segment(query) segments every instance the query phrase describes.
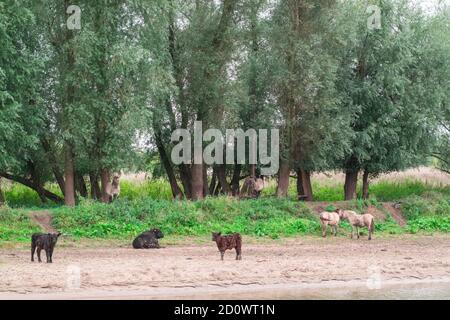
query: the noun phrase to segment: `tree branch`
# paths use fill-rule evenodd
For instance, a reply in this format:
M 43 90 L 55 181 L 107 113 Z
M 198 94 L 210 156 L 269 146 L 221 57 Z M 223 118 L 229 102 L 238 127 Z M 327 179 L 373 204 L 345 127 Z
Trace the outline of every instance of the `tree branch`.
M 43 195 L 50 200 L 55 202 L 58 203 L 62 203 L 63 199 L 57 195 L 43 188 L 38 188 L 40 187 L 36 185 L 32 180 L 17 176 L 9 174 L 5 172 L 0 172 L 0 176 L 24 185 L 32 189 L 38 193 L 39 193 L 39 189 L 42 191 L 42 195 Z

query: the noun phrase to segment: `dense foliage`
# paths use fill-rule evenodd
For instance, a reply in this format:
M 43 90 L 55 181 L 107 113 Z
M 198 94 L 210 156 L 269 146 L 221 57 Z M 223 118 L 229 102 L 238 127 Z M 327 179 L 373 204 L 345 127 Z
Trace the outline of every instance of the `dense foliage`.
M 210 195 L 239 194 L 240 181 L 247 176 L 256 176 L 263 165 L 232 164 L 174 164 L 170 157 L 173 146 L 170 134 L 177 129 L 193 130 L 195 121 L 203 121 L 203 129 L 280 129 L 280 164 L 276 194 L 280 197 L 288 197 L 290 176 L 297 176 L 297 195 L 306 200 L 317 198 L 310 178 L 312 173 L 328 170 L 343 170 L 346 174 L 344 199 L 353 199 L 359 194 L 366 199 L 370 190 L 369 179 L 381 173 L 399 170 L 428 162 L 434 156 L 440 169 L 449 172 L 449 29 L 449 7 L 443 2 L 426 12 L 405 0 L 361 1 L 309 0 L 235 0 L 79 1 L 81 28 L 69 28 L 67 22 L 77 14 L 67 10 L 70 1 L 0 0 L 0 176 L 35 190 L 42 202 L 49 200 L 72 206 L 86 198 L 108 202 L 113 172 L 143 169 L 169 180 L 171 197 L 198 200 Z M 374 13 L 367 8 L 375 4 L 380 11 L 380 26 L 368 24 Z M 364 171 L 363 192 L 357 192 L 358 175 Z M 4 202 L 0 183 L 0 203 Z M 49 187 L 57 183 L 59 190 Z

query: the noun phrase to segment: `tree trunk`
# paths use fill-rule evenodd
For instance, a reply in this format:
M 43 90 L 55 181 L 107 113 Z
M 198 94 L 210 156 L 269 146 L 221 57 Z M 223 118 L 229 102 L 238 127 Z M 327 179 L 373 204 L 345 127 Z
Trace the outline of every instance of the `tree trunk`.
M 173 197 L 173 198 L 177 199 L 181 199 L 183 196 L 183 194 L 177 182 L 172 165 L 167 155 L 160 133 L 155 133 L 155 139 L 157 147 L 160 157 L 162 163 L 164 167 L 169 180 Z
M 192 181 L 192 177 L 190 168 L 185 164 L 181 164 L 179 167 L 180 171 L 180 178 L 183 186 L 185 197 L 188 199 L 192 199 L 192 189 L 191 185 Z
M 5 201 L 5 199 L 2 188 L 2 179 L 0 176 L 0 206 L 4 205 Z
M 191 185 L 192 196 L 192 200 L 199 200 L 203 199 L 203 164 L 193 164 L 191 170 L 192 174 Z
M 88 193 L 86 183 L 82 174 L 81 174 L 77 172 L 75 174 L 76 185 L 76 189 L 83 198 L 87 198 L 88 197 Z
M 32 180 L 12 175 L 8 174 L 4 172 L 0 172 L 0 176 L 15 182 L 19 183 L 28 187 L 32 189 L 38 193 L 38 194 L 42 194 L 48 199 L 57 203 L 61 203 L 64 201 L 59 196 L 47 190 L 42 187 L 37 186 Z
M 41 139 L 41 143 L 45 152 L 47 156 L 55 178 L 62 193 L 64 196 L 65 190 L 65 184 L 64 177 L 61 171 L 57 161 L 56 157 L 55 157 L 51 147 L 50 142 L 45 139 Z
M 35 187 L 35 191 L 37 192 L 40 199 L 41 199 L 42 203 L 46 203 L 47 202 L 47 198 L 44 194 L 44 188 L 39 175 L 36 169 L 35 165 L 32 161 L 28 161 L 27 165 L 30 172 L 32 182 Z
M 289 184 L 290 172 L 289 164 L 288 160 L 280 159 L 280 165 L 278 177 L 277 196 L 281 198 L 282 197 L 287 197 L 288 193 Z
M 369 195 L 369 173 L 366 169 L 363 174 L 363 181 L 362 194 L 362 198 L 364 199 L 368 199 Z
M 214 192 L 214 196 L 218 196 L 220 192 L 221 188 L 220 181 L 218 181 L 215 187 Z
M 256 177 L 256 165 L 254 164 L 250 164 L 250 176 L 252 177 Z
M 313 197 L 312 186 L 310 176 L 310 172 L 305 170 L 300 170 L 301 176 L 302 187 L 304 192 L 304 200 L 307 201 L 313 201 Z
M 103 203 L 109 203 L 110 201 L 110 195 L 109 193 L 111 189 L 111 185 L 110 176 L 109 170 L 105 169 L 102 169 L 100 174 L 101 178 L 101 199 Z
M 91 198 L 97 200 L 101 199 L 101 192 L 100 187 L 98 181 L 98 177 L 96 174 L 92 173 L 90 173 L 89 175 L 91 190 L 90 188 L 91 194 Z
M 240 165 L 242 164 L 236 164 L 234 167 L 233 175 L 231 183 L 231 187 L 232 195 L 235 196 L 239 196 L 240 184 L 239 185 L 240 179 L 240 175 L 242 166 Z
M 65 194 L 65 183 L 63 174 L 58 170 L 60 169 L 52 168 L 53 173 L 60 189 L 63 195 Z
M 345 200 L 351 200 L 356 199 L 356 192 L 358 175 L 358 171 L 355 171 L 351 170 L 353 171 L 348 171 L 346 172 L 344 190 Z
M 65 176 L 64 195 L 65 205 L 68 206 L 75 206 L 75 192 L 74 173 L 74 169 L 73 156 L 71 147 L 67 144 L 66 146 L 65 157 Z
M 214 195 L 214 193 L 216 186 L 217 182 L 217 178 L 215 177 L 217 177 L 216 170 L 217 169 L 213 168 L 213 172 L 211 181 L 209 187 L 209 193 L 210 195 Z
M 208 184 L 207 166 L 207 165 L 204 164 L 203 167 L 203 196 L 206 197 L 207 197 L 209 193 Z
M 305 194 L 304 191 L 302 181 L 301 170 L 299 169 L 296 170 L 297 176 L 297 184 L 296 182 L 297 188 L 297 195 L 299 200 L 302 200 Z
M 225 195 L 230 195 L 231 193 L 231 189 L 226 177 L 225 165 L 221 164 L 216 166 L 216 170 L 218 179 L 220 183 L 223 193 L 227 194 Z
M 74 157 L 72 146 L 70 142 L 66 140 L 64 143 L 65 150 L 65 158 L 64 171 L 65 177 L 64 194 L 65 204 L 68 206 L 75 206 L 75 202 Z M 71 130 L 71 126 L 69 124 L 71 121 L 68 116 L 69 111 L 68 109 L 74 101 L 75 97 L 75 88 L 72 82 L 75 80 L 70 79 L 66 84 L 65 90 L 65 94 L 63 102 L 63 111 L 62 116 L 63 126 L 65 130 Z M 62 73 L 66 76 L 71 72 L 75 64 L 75 51 L 72 44 L 69 42 L 73 39 L 74 35 L 73 31 L 66 29 L 66 32 L 63 46 L 67 60 L 62 71 Z M 69 0 L 64 0 L 65 6 L 66 8 L 69 4 Z

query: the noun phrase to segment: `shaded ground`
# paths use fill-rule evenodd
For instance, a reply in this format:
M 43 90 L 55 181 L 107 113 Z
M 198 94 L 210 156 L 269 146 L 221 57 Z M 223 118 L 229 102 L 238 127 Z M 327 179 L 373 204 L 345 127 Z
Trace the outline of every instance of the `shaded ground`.
M 48 297 L 91 298 L 114 297 L 119 299 L 140 297 L 145 298 L 157 297 L 161 298 L 179 296 L 184 298 L 203 297 L 220 298 L 230 292 L 261 288 L 278 288 L 268 292 L 275 298 L 282 288 L 290 286 L 318 286 L 331 290 L 337 284 L 341 287 L 360 287 L 367 292 L 367 284 L 379 282 L 381 286 L 395 282 L 404 283 L 414 281 L 441 282 L 440 292 L 447 292 L 450 298 L 450 239 L 449 235 L 419 236 L 407 235 L 377 238 L 371 241 L 365 239 L 351 240 L 345 235 L 332 238 L 306 237 L 268 242 L 263 244 L 246 244 L 244 237 L 243 260 L 235 262 L 233 253 L 228 251 L 222 263 L 214 243 L 177 245 L 157 250 L 136 250 L 129 248 L 66 248 L 64 238 L 55 250 L 53 264 L 30 262 L 29 249 L 0 249 L 0 298 L 44 298 Z

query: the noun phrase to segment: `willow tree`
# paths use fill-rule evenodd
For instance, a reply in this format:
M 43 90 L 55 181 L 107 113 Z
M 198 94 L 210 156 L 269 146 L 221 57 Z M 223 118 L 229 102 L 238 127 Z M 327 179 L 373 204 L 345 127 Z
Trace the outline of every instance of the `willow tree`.
M 344 189 L 346 200 L 355 199 L 358 173 L 364 171 L 363 195 L 367 197 L 369 176 L 391 171 L 399 170 L 425 162 L 433 144 L 434 128 L 433 122 L 429 114 L 435 112 L 437 106 L 429 98 L 437 92 L 430 87 L 432 76 L 426 69 L 438 70 L 427 55 L 424 44 L 427 42 L 426 19 L 420 12 L 410 7 L 406 1 L 391 1 L 373 2 L 380 6 L 381 22 L 378 28 L 371 28 L 367 23 L 369 16 L 366 12 L 367 4 L 354 1 L 354 17 L 351 21 L 355 24 L 353 42 L 349 42 L 349 58 L 338 82 L 340 90 L 350 98 L 343 107 L 356 109 L 357 111 L 351 126 L 353 133 L 351 152 L 346 156 L 343 165 L 346 176 Z M 349 62 L 353 62 L 352 68 L 348 68 Z
M 44 147 L 49 155 L 63 157 L 59 170 L 64 172 L 64 179 L 56 179 L 63 189 L 66 205 L 75 205 L 75 190 L 87 197 L 85 177 L 89 175 L 93 196 L 108 202 L 107 190 L 112 172 L 125 167 L 132 162 L 134 151 L 134 143 L 138 130 L 145 127 L 147 97 L 157 85 L 147 79 L 154 79 L 160 72 L 155 66 L 154 53 L 141 45 L 142 31 L 146 26 L 142 18 L 148 12 L 160 8 L 158 3 L 116 1 L 112 3 L 108 1 L 79 1 L 81 24 L 78 28 L 71 28 L 68 23 L 71 13 L 67 14 L 70 2 L 51 1 L 45 5 L 41 4 L 34 7 L 42 25 L 41 41 L 48 44 L 49 63 L 46 67 L 48 71 L 43 81 L 47 86 L 46 104 L 42 107 L 46 110 L 45 123 L 48 131 Z M 101 192 L 97 181 L 101 178 Z
M 443 2 L 437 9 L 436 14 L 428 18 L 423 27 L 423 32 L 424 36 L 421 42 L 427 44 L 422 46 L 423 54 L 424 59 L 420 59 L 420 70 L 426 74 L 429 80 L 423 84 L 424 88 L 419 93 L 421 98 L 426 100 L 435 112 L 428 113 L 428 117 L 434 120 L 435 126 L 435 135 L 437 142 L 433 147 L 432 154 L 438 161 L 438 168 L 444 172 L 450 173 L 450 95 L 447 93 L 450 92 L 450 66 L 448 62 L 450 59 L 450 43 L 448 40 L 450 37 L 450 5 L 445 6 Z
M 296 169 L 300 175 L 298 188 L 301 196 L 307 200 L 312 200 L 312 188 L 310 178 L 311 171 L 319 170 L 327 166 L 324 156 L 333 144 L 336 154 L 340 154 L 345 143 L 345 133 L 341 130 L 346 124 L 346 113 L 338 109 L 339 95 L 335 88 L 335 81 L 337 76 L 338 58 L 334 56 L 334 46 L 338 40 L 340 26 L 336 25 L 334 17 L 337 8 L 335 1 L 307 1 L 281 0 L 278 5 L 271 22 L 271 65 L 273 72 L 273 91 L 279 110 L 282 134 L 280 168 L 278 176 L 277 196 L 286 196 L 288 190 L 290 173 L 292 169 Z
M 220 129 L 232 128 L 241 128 L 245 132 L 250 129 L 269 129 L 273 126 L 276 110 L 274 104 L 269 101 L 270 76 L 271 72 L 269 64 L 269 51 L 267 40 L 270 21 L 270 16 L 264 18 L 262 14 L 271 8 L 268 0 L 241 1 L 237 16 L 238 23 L 233 31 L 234 45 L 232 60 L 230 64 L 233 71 L 228 88 L 228 92 L 223 101 L 225 112 L 224 120 L 219 125 Z M 240 180 L 248 176 L 256 177 L 258 164 L 248 164 L 236 163 L 227 166 L 226 171 L 224 165 L 216 166 L 213 175 L 211 190 L 221 189 L 224 193 L 230 193 L 235 196 L 239 194 Z M 245 140 L 245 158 L 249 159 L 250 144 Z
M 204 162 L 191 164 L 185 163 L 179 165 L 176 172 L 174 165 L 168 160 L 171 148 L 167 134 L 179 128 L 193 130 L 194 121 L 203 121 L 203 128 L 214 126 L 221 121 L 223 113 L 223 99 L 226 85 L 228 80 L 226 67 L 230 59 L 231 47 L 230 36 L 237 0 L 224 0 L 219 2 L 203 1 L 188 2 L 180 1 L 172 1 L 167 13 L 168 19 L 168 38 L 166 50 L 170 57 L 169 61 L 176 89 L 155 106 L 153 128 L 157 134 L 157 147 L 170 180 L 174 196 L 178 196 L 180 192 L 178 185 L 175 180 L 177 171 L 183 187 L 184 195 L 188 198 L 196 200 L 203 198 L 208 191 L 207 185 L 206 168 Z M 161 136 L 163 132 L 167 137 Z
M 44 183 L 51 179 L 50 164 L 47 160 L 44 152 L 40 146 L 40 139 L 44 130 L 42 118 L 46 115 L 40 107 L 43 101 L 40 88 L 44 74 L 43 69 L 45 62 L 48 58 L 42 53 L 44 50 L 39 37 L 39 26 L 32 8 L 33 1 L 24 1 L 20 5 L 15 1 L 1 1 L 0 6 L 0 40 L 3 46 L 0 55 L 0 176 L 28 186 L 37 192 L 43 202 L 49 199 L 56 201 L 61 201 L 59 197 L 44 188 Z
M 84 111 L 84 120 L 76 138 L 76 154 L 80 155 L 78 161 L 84 163 L 94 182 L 100 175 L 102 190 L 101 198 L 104 202 L 108 201 L 107 190 L 112 172 L 127 166 L 131 161 L 135 150 L 133 146 L 138 130 L 144 128 L 149 95 L 159 84 L 155 81 L 160 71 L 156 66 L 154 53 L 141 44 L 143 30 L 148 30 L 144 16 L 150 11 L 158 9 L 156 4 L 149 4 L 144 1 L 136 1 L 129 3 L 119 1 L 105 8 L 106 3 L 98 2 L 94 4 L 89 3 L 89 10 L 83 10 L 83 26 L 75 40 L 74 45 L 78 54 L 74 72 L 81 76 L 77 86 L 78 94 L 76 104 L 77 109 Z

